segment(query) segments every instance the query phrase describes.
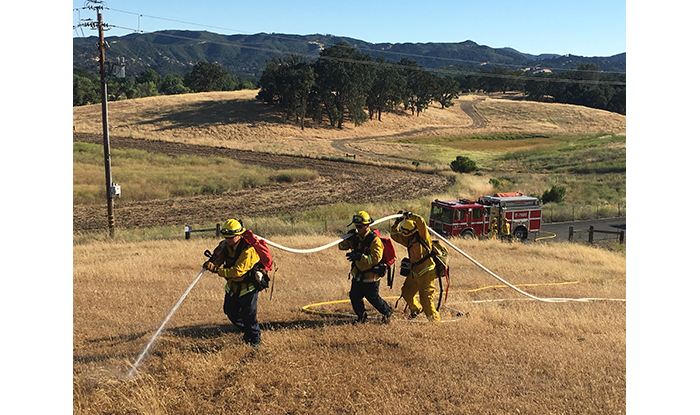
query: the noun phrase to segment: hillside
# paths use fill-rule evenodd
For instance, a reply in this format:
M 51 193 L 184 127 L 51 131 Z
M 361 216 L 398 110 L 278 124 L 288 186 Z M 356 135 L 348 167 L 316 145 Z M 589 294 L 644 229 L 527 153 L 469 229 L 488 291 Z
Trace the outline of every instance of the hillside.
M 414 137 L 454 136 L 516 131 L 524 133 L 570 134 L 606 132 L 625 133 L 626 117 L 620 114 L 573 105 L 533 102 L 504 99 L 502 95 L 490 96 L 465 95 L 459 98 L 454 106 L 444 109 L 435 104 L 417 118 L 404 111 L 383 114 L 382 121 L 370 120 L 357 127 L 347 122 L 342 130 L 324 124 L 308 123 L 304 131 L 292 120 L 288 121 L 279 112 L 255 99 L 256 91 L 232 91 L 151 97 L 109 103 L 110 135 L 177 142 L 283 154 L 331 157 L 346 155 L 348 148 L 335 145 L 340 142 L 348 144 L 354 152 L 364 150 L 363 157 L 380 160 L 402 151 L 402 144 L 386 144 L 385 141 Z M 100 134 L 102 130 L 100 104 L 73 108 L 74 132 Z M 465 111 L 473 106 L 485 121 L 477 124 Z
M 241 214 L 251 217 L 284 215 L 339 203 L 369 203 L 376 199 L 387 202 L 441 195 L 454 182 L 454 178 L 421 172 L 449 171 L 449 162 L 463 152 L 464 146 L 440 147 L 440 155 L 431 155 L 435 146 L 406 143 L 409 139 L 416 142 L 443 137 L 465 137 L 507 132 L 534 133 L 547 136 L 592 133 L 624 133 L 626 117 L 619 114 L 572 105 L 530 102 L 484 96 L 461 96 L 455 106 L 443 110 L 434 105 L 418 118 L 402 111 L 384 114 L 381 122 L 373 120 L 356 127 L 349 123 L 341 130 L 326 124 L 309 123 L 304 131 L 271 108 L 254 99 L 256 91 L 232 91 L 152 97 L 114 102 L 109 105 L 111 148 L 133 148 L 177 156 L 187 154 L 205 157 L 219 156 L 271 168 L 310 168 L 322 176 L 312 187 L 303 183 L 271 186 L 264 189 L 243 189 L 224 196 L 219 194 L 143 202 L 119 200 L 115 204 L 121 227 L 176 226 L 189 223 L 214 223 L 226 215 L 233 203 Z M 101 105 L 74 107 L 74 140 L 97 143 L 102 141 Z M 487 163 L 488 155 L 542 145 L 542 140 L 499 140 L 495 149 L 491 140 L 478 140 L 465 145 Z M 102 204 L 74 207 L 74 230 L 90 232 L 104 228 Z M 519 190 L 543 192 L 544 182 L 530 190 L 522 183 Z M 371 162 L 375 166 L 341 162 L 350 153 L 353 162 Z M 413 173 L 415 159 L 423 160 L 427 153 L 430 158 Z M 487 177 L 479 191 L 491 191 Z
M 120 57 L 125 58 L 127 73 L 132 76 L 149 67 L 162 75 L 169 74 L 182 75 L 200 61 L 215 63 L 240 78 L 260 78 L 267 59 L 293 53 L 312 59 L 317 58 L 320 49 L 345 41 L 373 57 L 382 56 L 395 63 L 405 57 L 428 69 L 457 65 L 489 69 L 495 66 L 504 66 L 510 69 L 525 68 L 559 70 L 576 68 L 580 63 L 589 62 L 597 64 L 603 71 L 626 72 L 626 54 L 622 53 L 611 57 L 588 57 L 569 55 L 564 56 L 545 54 L 537 56 L 525 54 L 511 48 L 492 48 L 469 40 L 458 43 L 386 43 L 374 44 L 351 38 L 317 34 L 305 35 L 271 34 L 261 33 L 253 35 L 222 35 L 205 31 L 181 31 L 169 30 L 143 34 L 131 34 L 119 37 L 107 36 L 106 40 L 110 46 L 106 52 L 108 62 Z M 96 37 L 73 38 L 73 66 L 96 72 Z

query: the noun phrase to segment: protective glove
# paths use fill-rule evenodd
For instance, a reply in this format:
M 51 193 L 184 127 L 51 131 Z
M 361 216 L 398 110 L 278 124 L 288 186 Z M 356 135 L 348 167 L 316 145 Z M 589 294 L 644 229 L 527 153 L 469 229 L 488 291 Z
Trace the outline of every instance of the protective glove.
M 410 211 L 406 211 L 402 213 L 404 218 L 409 219 L 410 219 L 410 218 L 412 214 Z
M 247 229 L 242 235 L 243 238 L 248 244 L 253 245 L 256 243 L 257 243 L 257 239 L 254 235 L 251 230 Z
M 202 268 L 206 269 L 211 272 L 213 273 L 216 272 L 216 267 L 212 262 L 208 261 L 207 261 L 203 264 Z
M 349 239 L 354 236 L 357 235 L 357 229 L 353 229 L 355 228 L 351 229 L 346 233 L 347 238 L 344 239 Z
M 357 261 L 361 259 L 362 257 L 362 253 L 358 251 L 351 251 L 346 254 L 346 256 L 347 260 L 351 262 Z

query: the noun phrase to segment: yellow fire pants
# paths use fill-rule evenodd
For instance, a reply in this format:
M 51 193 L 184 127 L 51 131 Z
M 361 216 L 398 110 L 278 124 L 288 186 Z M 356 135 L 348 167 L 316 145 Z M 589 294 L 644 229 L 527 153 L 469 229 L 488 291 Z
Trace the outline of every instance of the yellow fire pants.
M 402 287 L 401 294 L 402 298 L 406 301 L 411 312 L 416 313 L 420 312 L 421 308 L 430 321 L 440 322 L 440 316 L 434 305 L 433 301 L 435 290 L 434 281 L 436 277 L 436 270 L 431 270 L 422 275 L 418 276 L 411 275 L 407 277 Z M 420 305 L 416 302 L 415 295 L 419 293 Z

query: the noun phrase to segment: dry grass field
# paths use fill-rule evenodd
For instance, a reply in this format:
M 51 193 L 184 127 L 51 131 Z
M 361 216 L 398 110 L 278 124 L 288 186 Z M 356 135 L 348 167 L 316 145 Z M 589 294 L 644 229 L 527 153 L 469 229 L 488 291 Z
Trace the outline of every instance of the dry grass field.
M 197 238 L 180 240 L 127 243 L 97 243 L 74 246 L 74 323 L 73 332 L 74 364 L 73 406 L 75 414 L 185 414 L 240 413 L 297 414 L 335 413 L 344 414 L 625 414 L 626 376 L 626 302 L 606 301 L 555 303 L 534 302 L 502 284 L 453 251 L 447 305 L 442 307 L 443 324 L 407 320 L 400 301 L 393 323 L 385 326 L 375 319 L 358 327 L 342 314 L 353 313 L 348 302 L 317 304 L 346 299 L 349 286 L 345 256 L 333 247 L 315 254 L 295 254 L 272 248 L 277 266 L 273 290 L 259 294 L 259 312 L 263 343 L 257 351 L 244 344 L 223 313 L 223 279 L 206 272 L 181 304 L 132 377 L 127 376 L 136 359 L 199 272 L 204 250 L 214 248 L 215 239 Z M 625 299 L 626 287 L 625 255 L 580 245 L 529 245 L 484 241 L 456 240 L 457 246 L 489 269 L 529 293 L 541 297 Z M 333 240 L 330 236 L 286 236 L 269 239 L 288 247 L 307 248 L 321 246 Z M 383 283 L 380 293 L 393 307 L 403 279 L 399 275 L 392 290 Z M 312 313 L 304 313 L 302 307 L 313 304 Z
M 348 295 L 347 260 L 335 247 L 313 254 L 295 254 L 272 248 L 277 267 L 273 289 L 260 293 L 258 317 L 263 327 L 262 344 L 257 350 L 245 345 L 222 311 L 224 281 L 213 273 L 204 274 L 176 311 L 174 306 L 199 274 L 204 249 L 212 249 L 218 241 L 205 237 L 106 241 L 76 238 L 76 223 L 95 221 L 104 228 L 104 206 L 74 205 L 73 274 L 73 413 L 78 414 L 560 414 L 625 414 L 627 405 L 626 328 L 626 261 L 623 253 L 583 245 L 457 240 L 453 243 L 489 269 L 526 292 L 542 298 L 597 298 L 588 302 L 535 302 L 501 283 L 453 250 L 447 299 L 441 309 L 443 324 L 429 324 L 424 317 L 408 321 L 401 301 L 390 325 L 382 325 L 371 307 L 369 323 L 353 326 Z M 336 228 L 295 230 L 268 211 L 241 211 L 244 200 L 269 196 L 263 204 L 280 214 L 282 207 L 300 214 L 316 205 L 332 218 L 359 203 L 377 216 L 420 205 L 439 194 L 480 195 L 494 190 L 487 176 L 460 176 L 450 188 L 446 176 L 412 171 L 411 161 L 423 156 L 444 163 L 466 149 L 486 163 L 491 154 L 553 145 L 560 136 L 600 132 L 625 134 L 625 116 L 583 107 L 464 95 L 448 110 L 433 106 L 419 117 L 399 112 L 356 126 L 346 122 L 342 130 L 310 122 L 304 131 L 255 99 L 256 91 L 234 91 L 147 98 L 109 103 L 110 134 L 117 144 L 172 156 L 195 151 L 206 158 L 209 149 L 246 164 L 246 156 L 275 169 L 303 163 L 321 176 L 312 187 L 304 183 L 268 185 L 273 190 L 246 190 L 223 195 L 193 197 L 190 205 L 180 198 L 117 203 L 118 224 L 126 230 L 187 223 L 194 217 L 217 223 L 234 213 L 253 220 L 272 241 L 293 248 L 318 247 L 334 240 Z M 74 132 L 86 136 L 102 133 L 99 105 L 72 108 Z M 175 312 L 132 377 L 128 376 L 136 360 L 171 311 Z M 379 161 L 373 166 L 333 161 L 326 158 L 344 156 L 348 150 Z M 534 135 L 518 140 L 468 140 L 465 136 L 510 133 Z M 393 307 L 404 278 L 398 277 L 392 290 L 383 282 L 380 293 Z M 412 195 L 395 183 L 426 183 Z M 360 182 L 355 172 L 371 170 L 376 182 Z M 541 191 L 528 181 L 520 181 L 521 191 Z M 133 224 L 125 227 L 128 209 L 135 211 Z M 394 169 L 398 155 L 409 168 Z M 465 111 L 473 106 L 479 117 L 470 118 Z M 154 212 L 163 213 L 161 223 L 153 223 Z M 338 204 L 339 193 L 351 195 Z M 273 154 L 248 153 L 237 150 L 254 150 Z M 277 219 L 276 227 L 261 225 Z M 307 158 L 289 157 L 280 154 L 311 156 Z M 406 250 L 397 246 L 400 259 Z
M 624 133 L 626 128 L 626 116 L 579 106 L 494 99 L 482 96 L 466 95 L 460 97 L 452 107 L 440 110 L 439 105 L 433 105 L 418 117 L 406 112 L 382 114 L 382 121 L 373 120 L 356 127 L 352 122 L 345 123 L 342 130 L 328 126 L 327 121 L 321 124 L 309 122 L 303 131 L 292 122 L 288 122 L 276 111 L 255 99 L 258 90 L 230 91 L 153 97 L 109 103 L 110 135 L 117 136 L 216 146 L 284 154 L 319 156 L 343 156 L 345 152 L 333 146 L 333 141 L 344 140 L 358 141 L 353 148 L 371 154 L 399 154 L 406 150 L 406 145 L 383 143 L 387 140 L 411 137 L 446 137 L 511 131 L 556 134 L 572 134 L 605 132 Z M 74 107 L 73 116 L 75 133 L 102 134 L 101 105 Z M 460 103 L 474 101 L 476 110 L 487 120 L 485 127 L 473 128 L 473 120 L 461 109 Z

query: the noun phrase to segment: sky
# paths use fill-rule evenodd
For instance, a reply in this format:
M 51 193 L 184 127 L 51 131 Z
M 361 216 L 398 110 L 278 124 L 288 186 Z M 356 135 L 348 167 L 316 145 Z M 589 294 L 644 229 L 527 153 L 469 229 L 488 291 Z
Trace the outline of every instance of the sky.
M 353 38 L 372 43 L 456 43 L 468 40 L 494 48 L 510 47 L 522 52 L 536 55 L 544 53 L 569 54 L 584 56 L 612 56 L 626 51 L 626 2 L 619 0 L 593 0 L 585 1 L 557 0 L 523 1 L 512 0 L 490 1 L 463 1 L 448 0 L 433 2 L 409 0 L 334 2 L 321 1 L 261 0 L 251 2 L 171 0 L 104 0 L 103 21 L 113 27 L 105 32 L 106 36 L 121 36 L 139 31 L 150 32 L 170 29 L 187 30 L 204 30 L 225 35 L 236 34 L 274 33 L 303 35 L 320 33 Z M 97 36 L 97 31 L 86 27 L 76 28 L 82 18 L 96 21 L 97 11 L 86 9 L 87 1 L 73 0 L 73 36 Z

